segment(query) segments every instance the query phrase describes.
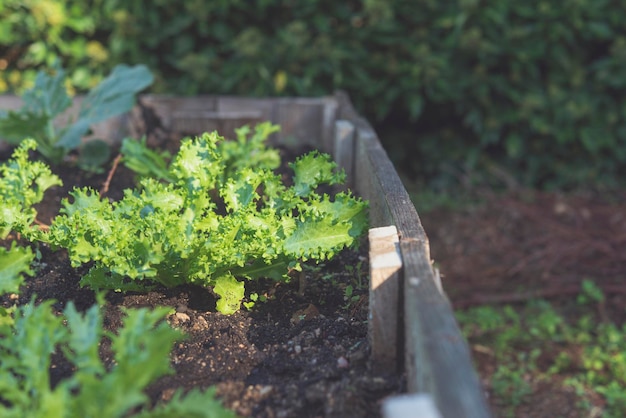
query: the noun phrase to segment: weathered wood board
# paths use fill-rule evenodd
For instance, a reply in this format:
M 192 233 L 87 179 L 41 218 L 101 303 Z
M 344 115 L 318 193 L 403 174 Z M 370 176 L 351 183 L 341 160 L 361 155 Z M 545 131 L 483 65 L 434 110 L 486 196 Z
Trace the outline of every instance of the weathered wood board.
M 400 304 L 400 276 L 402 265 L 397 228 L 392 225 L 386 227 L 370 228 L 369 233 L 369 254 L 370 274 L 368 331 L 371 348 L 372 368 L 378 372 L 401 369 L 401 355 L 402 351 L 398 344 L 401 332 L 398 311 Z

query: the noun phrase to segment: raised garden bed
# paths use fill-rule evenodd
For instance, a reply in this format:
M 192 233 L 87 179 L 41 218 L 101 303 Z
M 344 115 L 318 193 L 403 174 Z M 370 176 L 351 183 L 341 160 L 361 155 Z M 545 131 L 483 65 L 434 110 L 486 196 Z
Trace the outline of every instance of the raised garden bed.
M 215 385 L 226 406 L 245 416 L 379 416 L 384 399 L 388 416 L 396 416 L 394 410 L 407 402 L 415 413 L 420 407 L 439 417 L 487 417 L 489 413 L 465 343 L 460 333 L 429 256 L 428 243 L 417 214 L 389 159 L 369 124 L 355 112 L 344 94 L 331 97 L 299 99 L 254 99 L 212 96 L 191 98 L 143 96 L 138 107 L 130 113 L 95 127 L 96 135 L 114 142 L 126 136 L 139 137 L 145 135 L 150 146 L 175 148 L 180 137 L 216 130 L 229 138 L 239 125 L 270 121 L 283 127 L 270 141 L 291 155 L 313 148 L 330 153 L 347 174 L 347 186 L 370 202 L 370 239 L 357 251 L 345 250 L 334 261 L 304 269 L 304 279 L 278 285 L 261 281 L 247 290 L 268 296 L 268 301 L 229 316 L 214 312 L 215 298 L 210 292 L 191 286 L 155 290 L 147 293 L 112 293 L 107 296 L 105 325 L 112 330 L 121 323 L 121 307 L 166 305 L 173 308 L 168 322 L 188 333 L 188 338 L 176 344 L 171 355 L 176 374 L 162 378 L 148 389 L 153 401 L 167 400 L 177 387 L 194 388 Z M 29 280 L 19 300 L 26 302 L 35 293 L 39 300 L 54 298 L 59 313 L 71 299 L 82 310 L 96 302 L 92 292 L 78 287 L 78 282 L 85 271 L 72 269 L 66 256 L 57 257 L 44 249 L 42 266 L 36 277 Z M 88 184 L 99 190 L 106 179 L 106 174 L 84 178 L 79 172 L 61 173 L 66 189 L 55 189 L 52 208 L 40 207 L 40 220 L 46 223 L 59 207 L 59 200 L 73 184 Z M 132 185 L 133 175 L 119 167 L 111 180 L 107 197 L 119 199 L 123 189 Z M 53 365 L 56 380 L 71 373 L 71 366 L 60 360 Z M 425 397 L 392 396 L 422 392 Z M 369 290 L 365 284 L 369 275 L 371 282 Z

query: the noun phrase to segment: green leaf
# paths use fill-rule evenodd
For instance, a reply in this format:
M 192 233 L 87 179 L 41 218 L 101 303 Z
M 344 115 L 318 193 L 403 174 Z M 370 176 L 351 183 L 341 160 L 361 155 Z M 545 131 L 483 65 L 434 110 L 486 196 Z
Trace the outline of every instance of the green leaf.
M 279 131 L 280 127 L 269 122 L 263 122 L 255 126 L 254 132 L 250 136 L 250 128 L 246 125 L 235 130 L 237 138 L 236 141 L 222 141 L 218 143 L 218 149 L 224 162 L 225 167 L 223 179 L 236 176 L 239 171 L 245 168 L 251 168 L 257 170 L 275 170 L 280 164 L 280 156 L 277 150 L 268 148 L 265 144 L 271 134 Z
M 38 72 L 36 77 L 34 86 L 25 92 L 22 98 L 24 102 L 23 109 L 47 117 L 51 120 L 71 106 L 71 100 L 67 93 L 65 84 L 66 78 L 66 73 L 61 67 L 60 62 L 56 61 L 50 72 L 42 71 Z
M 173 177 L 169 174 L 167 161 L 172 157 L 167 152 L 159 153 L 147 147 L 145 136 L 140 140 L 127 138 L 122 141 L 121 153 L 123 156 L 123 161 L 126 166 L 141 176 L 150 176 L 170 182 L 174 181 Z
M 24 138 L 31 137 L 41 138 L 45 137 L 49 117 L 45 115 L 35 113 L 30 111 L 23 110 L 21 111 L 10 111 L 6 112 L 0 111 L 0 138 L 12 144 L 19 144 Z
M 74 304 L 71 300 L 64 311 L 64 314 L 67 320 L 67 325 L 71 332 L 68 337 L 68 342 L 66 347 L 64 347 L 64 353 L 66 357 L 72 359 L 73 364 L 77 367 L 77 373 L 73 376 L 72 380 L 79 384 L 84 384 L 90 381 L 93 376 L 100 376 L 104 374 L 106 370 L 99 357 L 99 349 L 100 341 L 103 337 L 102 320 L 101 314 L 97 305 L 90 307 L 84 314 L 80 314 L 76 309 Z
M 135 95 L 153 83 L 153 77 L 147 68 L 142 65 L 131 67 L 124 65 L 119 65 L 114 68 L 113 72 L 85 97 L 82 102 L 77 121 L 66 130 L 56 143 L 56 146 L 72 149 L 76 148 L 80 145 L 81 139 L 89 130 L 92 125 L 128 111 L 135 105 Z
M 294 257 L 307 259 L 312 258 L 324 260 L 333 256 L 337 250 L 342 248 L 351 244 L 353 240 L 349 233 L 351 225 L 346 223 L 332 225 L 323 220 L 319 221 L 297 222 L 296 230 L 285 240 L 285 251 Z
M 115 364 L 109 372 L 100 379 L 90 381 L 83 386 L 84 396 L 80 403 L 75 406 L 77 411 L 83 411 L 84 416 L 98 416 L 121 417 L 133 408 L 147 404 L 148 398 L 144 391 L 148 384 L 160 377 L 171 372 L 171 366 L 167 359 L 175 341 L 181 339 L 181 334 L 163 321 L 170 309 L 164 307 L 153 310 L 143 309 L 125 310 L 126 316 L 123 321 L 123 326 L 117 334 L 108 334 L 115 357 Z
M 256 191 L 264 177 L 264 173 L 256 172 L 249 168 L 246 168 L 239 172 L 237 179 L 230 178 L 226 182 L 222 190 L 221 194 L 229 211 L 234 212 L 247 208 L 252 204 L 260 197 Z
M 243 299 L 245 290 L 244 283 L 239 281 L 229 274 L 218 277 L 215 280 L 215 285 L 213 289 L 214 291 L 220 298 L 217 302 L 217 310 L 225 315 L 229 315 L 237 312 L 240 308 L 242 299 Z
M 30 266 L 34 259 L 34 255 L 32 251 L 29 247 L 18 247 L 14 240 L 9 250 L 0 246 L 0 295 L 8 293 L 18 293 L 20 287 L 23 282 L 23 276 L 28 275 L 32 276 L 34 273 Z
M 57 61 L 50 72 L 40 71 L 37 75 L 34 86 L 25 92 L 22 98 L 23 104 L 21 109 L 0 114 L 0 137 L 12 143 L 18 143 L 26 137 L 36 137 L 43 153 L 51 152 L 55 142 L 52 124 L 53 119 L 72 104 L 65 88 L 65 73 Z
M 282 281 L 287 277 L 287 273 L 292 264 L 289 258 L 285 257 L 280 258 L 271 262 L 261 258 L 255 259 L 251 263 L 241 267 L 236 267 L 229 269 L 234 276 L 241 277 L 245 277 L 251 279 L 270 278 L 277 281 Z
M 32 300 L 29 304 L 18 307 L 14 314 L 14 323 L 10 333 L 0 338 L 0 388 L 0 416 L 35 416 L 28 413 L 38 411 L 56 413 L 60 412 L 51 403 L 54 399 L 51 395 L 49 370 L 51 362 L 50 357 L 55 351 L 58 343 L 66 337 L 67 331 L 63 328 L 61 319 L 52 314 L 51 309 L 52 301 L 45 301 L 36 307 Z M 4 412 L 5 407 L 13 413 Z M 63 416 L 63 414 L 58 414 L 54 416 Z
M 294 188 L 298 196 L 308 196 L 319 184 L 336 184 L 345 181 L 345 173 L 342 171 L 336 171 L 337 167 L 336 163 L 332 161 L 329 155 L 313 151 L 291 163 L 290 166 L 294 171 Z
M 77 163 L 80 168 L 84 170 L 99 173 L 103 171 L 102 166 L 107 163 L 111 156 L 111 145 L 105 141 L 98 139 L 94 139 L 87 142 L 80 147 L 79 157 Z

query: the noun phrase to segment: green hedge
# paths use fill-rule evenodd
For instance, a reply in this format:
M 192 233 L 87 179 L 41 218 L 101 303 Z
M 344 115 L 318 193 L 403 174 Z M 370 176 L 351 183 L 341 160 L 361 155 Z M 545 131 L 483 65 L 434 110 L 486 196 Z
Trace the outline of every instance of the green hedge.
M 70 75 L 70 85 L 74 90 L 83 91 L 95 86 L 114 66 L 106 46 L 98 38 L 98 30 L 105 18 L 98 8 L 92 8 L 89 1 L 39 0 L 1 0 L 0 5 L 0 93 L 13 92 L 20 92 L 33 85 L 37 70 L 51 66 L 60 59 Z M 106 34 L 101 37 L 106 40 Z
M 154 91 L 181 94 L 296 95 L 324 95 L 341 88 L 349 92 L 358 108 L 377 125 L 390 152 L 406 171 L 426 178 L 431 183 L 446 184 L 457 176 L 475 172 L 500 173 L 504 170 L 523 184 L 547 186 L 574 186 L 588 183 L 616 185 L 623 176 L 626 159 L 626 44 L 622 21 L 626 23 L 626 3 L 614 0 L 582 0 L 509 2 L 498 0 L 458 0 L 450 3 L 434 0 L 352 0 L 340 2 L 329 0 L 262 0 L 255 2 L 243 0 L 91 0 L 43 0 L 28 2 L 6 0 L 0 8 L 0 51 L 16 55 L 13 59 L 0 58 L 7 68 L 0 77 L 0 87 L 15 88 L 29 76 L 25 71 L 50 63 L 56 55 L 71 69 L 73 83 L 80 91 L 118 63 L 146 63 L 156 74 Z M 43 4 L 61 11 L 64 19 L 32 11 Z

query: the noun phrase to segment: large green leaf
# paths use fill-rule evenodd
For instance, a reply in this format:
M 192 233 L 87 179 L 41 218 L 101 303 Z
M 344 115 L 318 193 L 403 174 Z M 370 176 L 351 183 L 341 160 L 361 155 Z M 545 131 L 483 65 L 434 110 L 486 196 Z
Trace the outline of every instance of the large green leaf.
M 80 143 L 82 138 L 89 130 L 92 125 L 128 111 L 135 105 L 135 95 L 153 82 L 153 77 L 147 67 L 140 65 L 132 67 L 124 65 L 119 65 L 114 68 L 113 72 L 85 97 L 81 105 L 77 121 L 66 130 L 56 144 L 67 149 L 75 149 Z
M 286 253 L 298 258 L 308 259 L 309 258 L 324 259 L 332 257 L 335 252 L 353 243 L 353 239 L 349 234 L 352 225 L 348 223 L 332 224 L 322 218 L 321 220 L 309 220 L 306 222 L 298 222 L 296 230 L 285 241 L 285 249 Z
M 40 71 L 37 75 L 34 87 L 26 91 L 22 97 L 23 103 L 21 110 L 0 113 L 0 138 L 15 144 L 28 137 L 33 137 L 47 146 L 53 145 L 53 138 L 46 138 L 52 133 L 47 131 L 54 118 L 65 110 L 72 104 L 65 88 L 65 73 L 57 62 L 52 68 L 51 72 Z
M 44 137 L 47 124 L 49 120 L 47 116 L 30 111 L 0 111 L 0 139 L 4 140 L 12 144 L 17 144 L 27 137 L 36 137 L 40 138 Z

